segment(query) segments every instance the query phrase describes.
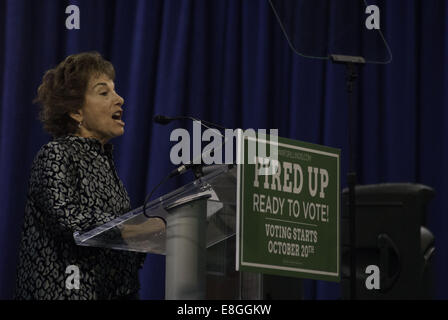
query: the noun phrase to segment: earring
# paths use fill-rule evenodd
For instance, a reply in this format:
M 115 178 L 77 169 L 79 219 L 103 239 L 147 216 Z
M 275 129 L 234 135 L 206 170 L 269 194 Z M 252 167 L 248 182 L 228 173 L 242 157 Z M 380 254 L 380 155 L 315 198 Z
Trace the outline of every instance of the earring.
M 78 124 L 78 127 L 81 128 L 82 126 L 82 122 L 81 120 Z

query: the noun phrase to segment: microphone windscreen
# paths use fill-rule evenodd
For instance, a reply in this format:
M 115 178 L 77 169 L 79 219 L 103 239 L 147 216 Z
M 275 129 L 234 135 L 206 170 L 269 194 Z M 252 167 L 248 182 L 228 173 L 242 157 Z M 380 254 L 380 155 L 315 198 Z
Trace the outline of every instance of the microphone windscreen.
M 173 119 L 167 117 L 162 115 L 158 115 L 154 116 L 154 122 L 156 122 L 156 123 L 164 125 L 170 123 Z

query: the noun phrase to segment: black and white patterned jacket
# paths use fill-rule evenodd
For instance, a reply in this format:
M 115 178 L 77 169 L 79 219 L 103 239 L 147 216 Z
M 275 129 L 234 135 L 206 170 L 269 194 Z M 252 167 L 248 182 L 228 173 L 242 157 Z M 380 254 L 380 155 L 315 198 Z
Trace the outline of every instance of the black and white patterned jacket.
M 109 299 L 136 293 L 139 289 L 138 271 L 142 266 L 146 255 L 135 253 L 108 249 L 76 246 L 73 237 L 73 231 L 86 231 L 109 221 L 130 210 L 130 202 L 126 191 L 116 172 L 112 156 L 112 144 L 103 145 L 97 139 L 72 136 L 65 136 L 48 143 L 41 148 L 32 165 L 17 274 L 17 283 L 15 298 L 20 299 Z M 66 271 L 68 266 L 74 266 L 79 269 L 79 289 L 65 285 L 68 275 Z

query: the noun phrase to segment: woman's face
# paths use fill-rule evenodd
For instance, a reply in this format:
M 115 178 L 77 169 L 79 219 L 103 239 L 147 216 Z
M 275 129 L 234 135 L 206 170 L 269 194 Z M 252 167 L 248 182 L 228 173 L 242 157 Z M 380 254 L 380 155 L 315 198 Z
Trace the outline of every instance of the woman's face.
M 123 134 L 125 123 L 121 120 L 123 112 L 122 106 L 125 100 L 114 91 L 114 82 L 104 74 L 99 76 L 92 76 L 88 84 L 85 97 L 85 104 L 77 114 L 77 121 L 82 123 L 80 127 L 79 134 L 83 137 L 94 137 L 104 144 L 109 140 Z

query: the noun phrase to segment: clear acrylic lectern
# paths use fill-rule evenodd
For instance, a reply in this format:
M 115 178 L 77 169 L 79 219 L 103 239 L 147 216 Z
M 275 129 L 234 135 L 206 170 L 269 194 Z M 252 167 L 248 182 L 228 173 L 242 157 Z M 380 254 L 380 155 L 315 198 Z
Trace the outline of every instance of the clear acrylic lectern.
M 77 245 L 86 246 L 105 247 L 114 249 L 166 255 L 165 294 L 166 299 L 252 299 L 277 298 L 301 298 L 301 283 L 296 279 L 255 274 L 235 271 L 236 196 L 236 167 L 230 168 L 224 164 L 205 176 L 190 183 L 143 206 L 129 212 L 101 226 L 83 233 L 75 232 L 74 238 Z

